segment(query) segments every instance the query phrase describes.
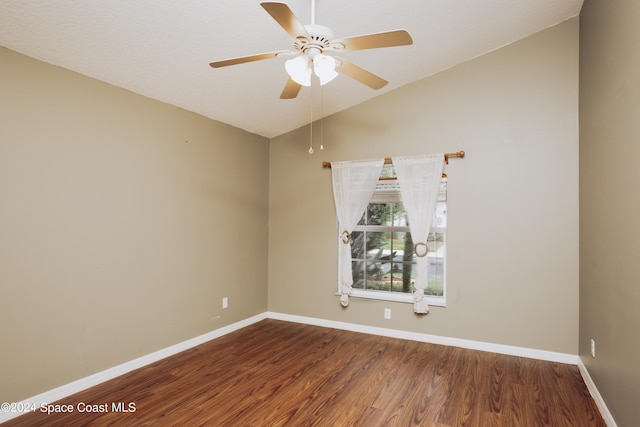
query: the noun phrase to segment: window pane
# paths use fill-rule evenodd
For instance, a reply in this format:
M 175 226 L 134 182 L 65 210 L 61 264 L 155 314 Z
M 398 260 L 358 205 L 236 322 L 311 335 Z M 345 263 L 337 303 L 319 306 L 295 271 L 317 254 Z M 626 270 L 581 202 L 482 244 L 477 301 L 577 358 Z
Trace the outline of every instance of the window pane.
M 365 274 L 365 261 L 352 261 L 352 265 L 353 283 L 352 287 L 358 289 L 366 289 L 365 282 L 366 279 Z
M 406 212 L 402 203 L 392 203 L 388 204 L 392 207 L 393 216 L 392 217 L 392 225 L 397 226 L 407 226 L 408 224 Z
M 389 204 L 372 203 L 368 205 L 367 212 L 367 225 L 391 225 L 392 218 L 391 213 L 391 205 Z
M 392 235 L 392 242 L 391 240 L 392 251 L 394 255 L 393 259 L 397 262 L 415 262 L 416 258 L 414 252 L 414 244 L 410 232 L 393 232 Z
M 428 262 L 429 262 L 428 271 L 428 287 L 425 293 L 428 295 L 443 296 L 444 278 L 444 267 L 445 249 L 446 251 L 444 233 L 430 233 L 429 238 L 427 243 L 429 247 Z
M 446 217 L 446 202 L 439 202 L 436 204 L 436 208 L 432 225 L 432 227 L 439 227 L 446 228 L 447 224 Z
M 442 248 L 444 247 L 444 233 L 435 233 L 431 232 L 429 235 L 427 242 L 428 249 L 430 253 L 438 252 Z
M 392 291 L 397 292 L 412 292 L 413 288 L 412 281 L 415 281 L 415 270 L 414 265 L 416 260 L 413 249 L 413 241 L 409 232 L 393 232 L 391 242 L 393 257 L 393 264 L 391 268 L 392 274 L 392 279 L 391 283 Z
M 391 273 L 390 275 L 391 266 L 391 262 L 367 261 L 367 268 L 366 272 L 367 276 L 367 281 L 366 288 L 370 290 L 383 290 L 390 291 L 390 283 Z
M 444 263 L 431 263 L 430 261 L 428 269 L 428 287 L 424 293 L 428 295 L 441 296 L 443 295 L 444 276 Z
M 365 233 L 360 231 L 353 231 L 351 234 L 351 253 L 352 259 L 364 259 L 364 252 L 365 254 L 364 245 L 364 239 Z
M 394 168 L 392 163 L 385 163 L 381 171 L 380 178 L 397 178 L 397 176 Z
M 390 232 L 366 232 L 366 251 L 368 259 L 381 260 L 389 260 L 390 256 Z
M 413 284 L 415 281 L 415 264 L 408 262 L 409 263 L 397 262 L 392 267 L 392 274 L 393 278 L 392 283 L 392 291 L 409 293 L 413 292 Z
M 416 276 L 416 265 L 418 258 L 415 254 L 414 242 L 408 228 L 408 220 L 397 185 L 397 181 L 379 181 L 376 196 L 368 206 L 358 225 L 358 231 L 353 232 L 351 236 L 352 269 L 355 289 L 359 289 L 386 292 L 413 293 Z M 447 224 L 446 199 L 446 183 L 443 183 L 437 202 L 432 225 L 438 232 L 431 232 L 427 240 L 428 287 L 425 291 L 427 295 L 440 296 L 444 295 L 445 259 L 445 232 Z M 393 169 L 387 167 L 381 176 L 394 176 Z

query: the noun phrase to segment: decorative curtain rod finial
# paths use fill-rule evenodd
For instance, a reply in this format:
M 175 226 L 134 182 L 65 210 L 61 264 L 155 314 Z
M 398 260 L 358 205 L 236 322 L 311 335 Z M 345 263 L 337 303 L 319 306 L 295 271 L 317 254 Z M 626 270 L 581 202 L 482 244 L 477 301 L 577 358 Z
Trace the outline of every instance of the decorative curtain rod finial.
M 445 164 L 447 164 L 448 166 L 449 157 L 453 157 L 464 158 L 465 154 L 466 153 L 462 150 L 454 153 L 446 153 L 444 154 Z

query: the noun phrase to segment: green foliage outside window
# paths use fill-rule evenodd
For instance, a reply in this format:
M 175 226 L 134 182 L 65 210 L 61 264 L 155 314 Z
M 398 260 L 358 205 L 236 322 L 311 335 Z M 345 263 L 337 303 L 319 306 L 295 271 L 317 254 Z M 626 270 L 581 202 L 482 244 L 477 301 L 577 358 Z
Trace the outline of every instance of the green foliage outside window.
M 415 279 L 415 265 L 417 260 L 414 250 L 414 244 L 410 234 L 405 210 L 402 203 L 370 203 L 358 226 L 351 236 L 354 286 L 355 289 L 408 293 L 413 292 L 413 283 Z M 443 296 L 444 283 L 444 266 L 441 259 L 436 258 L 434 263 L 430 261 L 427 295 Z M 445 244 L 443 232 L 431 232 L 427 244 L 430 253 L 434 253 Z

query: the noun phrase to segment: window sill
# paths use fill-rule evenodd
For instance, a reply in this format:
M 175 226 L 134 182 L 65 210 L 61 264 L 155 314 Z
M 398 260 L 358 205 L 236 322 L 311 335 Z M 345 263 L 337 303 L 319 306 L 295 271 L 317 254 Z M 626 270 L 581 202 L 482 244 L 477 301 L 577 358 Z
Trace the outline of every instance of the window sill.
M 379 300 L 414 304 L 413 294 L 405 294 L 385 292 L 375 291 L 356 289 L 352 289 L 350 298 L 359 298 Z M 446 307 L 446 299 L 442 297 L 424 296 L 425 300 L 429 306 Z M 335 295 L 340 297 L 340 293 L 336 292 Z

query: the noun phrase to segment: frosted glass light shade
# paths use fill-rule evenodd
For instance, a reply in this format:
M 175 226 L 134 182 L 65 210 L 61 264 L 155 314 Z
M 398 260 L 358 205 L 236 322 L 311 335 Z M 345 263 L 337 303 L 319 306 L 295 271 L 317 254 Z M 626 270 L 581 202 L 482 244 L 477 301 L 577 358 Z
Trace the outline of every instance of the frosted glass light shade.
M 285 69 L 286 71 L 293 81 L 303 86 L 311 86 L 311 70 L 309 62 L 309 58 L 305 55 L 300 55 L 296 57 L 285 62 Z
M 316 54 L 313 59 L 314 69 L 314 73 L 318 76 L 321 85 L 328 83 L 338 76 L 338 73 L 335 71 L 336 63 L 335 59 L 333 57 L 322 54 Z
M 333 57 L 318 53 L 311 59 L 306 55 L 302 54 L 285 62 L 285 67 L 286 71 L 293 81 L 303 86 L 311 86 L 311 72 L 312 74 L 311 61 L 313 64 L 313 71 L 319 79 L 321 85 L 325 85 L 339 75 L 335 70 L 336 66 L 336 61 Z

